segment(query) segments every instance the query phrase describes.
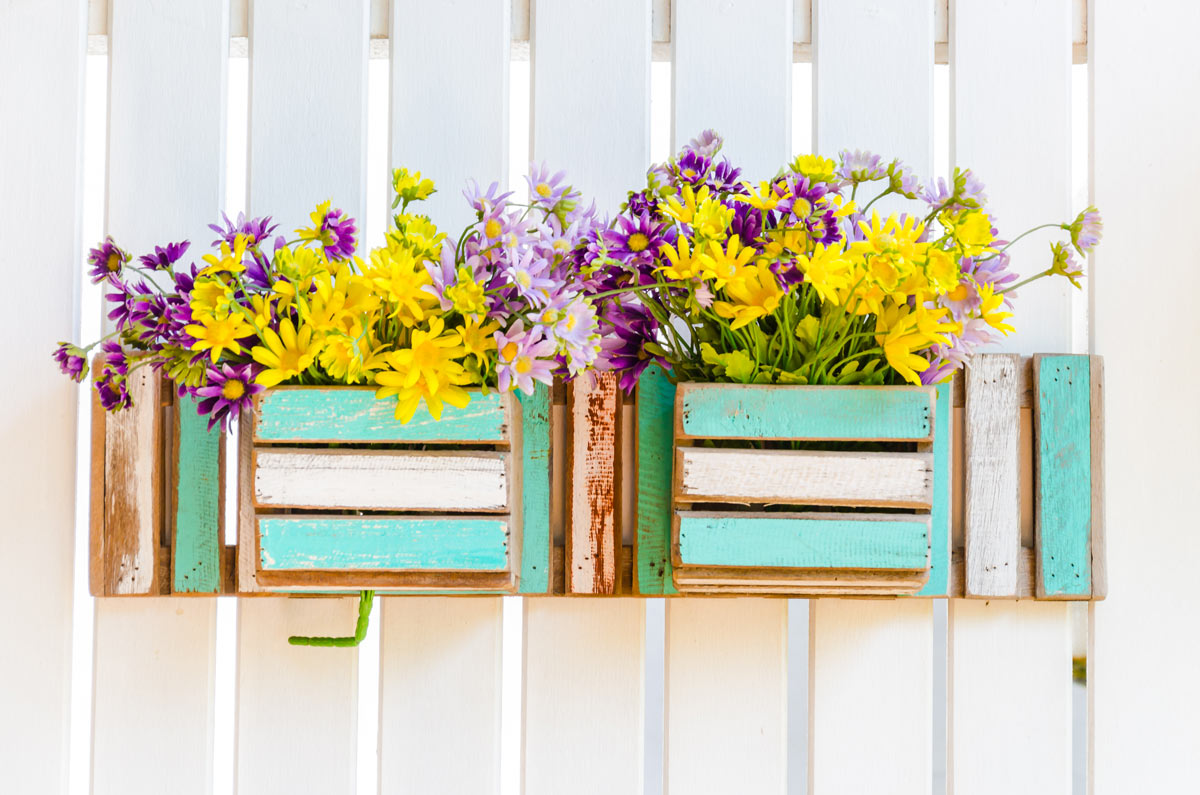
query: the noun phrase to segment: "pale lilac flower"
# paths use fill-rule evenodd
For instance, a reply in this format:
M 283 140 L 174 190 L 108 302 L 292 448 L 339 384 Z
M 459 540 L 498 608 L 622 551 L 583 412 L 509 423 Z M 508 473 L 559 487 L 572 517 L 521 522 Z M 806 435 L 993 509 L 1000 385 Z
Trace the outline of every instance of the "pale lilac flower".
M 561 200 L 566 197 L 569 186 L 564 183 L 565 171 L 560 171 L 552 174 L 544 162 L 540 165 L 531 164 L 531 173 L 526 178 L 530 192 L 531 203 L 543 206 L 547 208 L 552 208 Z
M 498 208 L 502 211 L 512 194 L 511 192 L 499 193 L 499 182 L 492 182 L 486 191 L 482 191 L 476 181 L 472 178 L 462 193 L 479 216 L 487 215 Z
M 687 148 L 706 158 L 711 158 L 720 151 L 723 146 L 723 139 L 714 129 L 706 129 L 694 138 L 690 140 Z
M 509 250 L 506 258 L 508 262 L 504 269 L 505 274 L 515 288 L 518 295 L 536 306 L 545 305 L 549 300 L 550 290 L 556 286 L 554 280 L 548 278 L 550 271 L 550 262 L 529 249 L 523 251 Z
M 1071 224 L 1064 227 L 1070 232 L 1072 243 L 1081 256 L 1089 254 L 1099 243 L 1102 236 L 1103 224 L 1102 219 L 1096 207 L 1088 206 Z M 1083 275 L 1081 270 L 1079 275 Z
M 881 162 L 881 157 L 868 151 L 860 150 L 851 151 L 847 149 L 842 151 L 839 156 L 841 162 L 837 171 L 838 177 L 847 182 L 864 182 L 878 180 L 886 177 L 887 173 Z
M 535 327 L 526 332 L 522 321 L 518 320 L 507 333 L 499 331 L 494 333 L 498 354 L 498 388 L 502 393 L 516 388 L 528 395 L 534 392 L 534 380 L 548 385 L 552 383 L 555 361 L 551 358 L 554 354 L 555 344 L 553 340 L 543 338 L 542 329 Z

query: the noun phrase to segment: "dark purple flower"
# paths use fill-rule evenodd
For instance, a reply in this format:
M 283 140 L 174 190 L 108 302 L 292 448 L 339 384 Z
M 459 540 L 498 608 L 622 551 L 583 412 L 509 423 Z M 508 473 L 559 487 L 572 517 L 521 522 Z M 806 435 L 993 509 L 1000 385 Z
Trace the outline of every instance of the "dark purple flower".
M 247 219 L 244 213 L 239 213 L 236 222 L 231 222 L 226 213 L 221 213 L 224 225 L 210 224 L 209 228 L 220 236 L 211 243 L 215 248 L 223 242 L 229 245 L 231 249 L 235 246 L 237 236 L 242 235 L 247 237 L 247 247 L 254 247 L 264 241 L 278 228 L 278 224 L 272 224 L 269 216 Z
M 116 411 L 127 407 L 132 404 L 131 398 L 128 392 L 125 378 L 116 376 L 112 373 L 101 376 L 94 384 L 103 408 L 107 411 Z
M 147 283 L 138 281 L 131 284 L 119 285 L 119 289 L 108 292 L 105 296 L 105 300 L 113 304 L 113 308 L 108 312 L 108 318 L 114 322 L 116 329 L 122 331 L 128 328 L 137 321 L 138 317 L 144 317 L 146 312 L 145 303 L 154 299 L 152 289 Z
M 795 260 L 785 262 L 781 261 L 773 262 L 770 266 L 771 271 L 774 273 L 781 286 L 784 290 L 789 292 L 797 285 L 804 281 L 804 273 Z
M 100 245 L 90 250 L 87 260 L 90 267 L 89 275 L 94 285 L 106 280 L 115 285 L 121 272 L 123 265 L 130 260 L 130 256 L 124 251 L 117 247 L 110 235 Z
M 685 149 L 674 165 L 673 173 L 679 182 L 695 186 L 704 183 L 706 177 L 711 166 L 711 159 L 691 149 Z
M 234 366 L 226 363 L 218 367 L 210 367 L 207 371 L 207 385 L 192 390 L 193 396 L 198 399 L 198 413 L 209 417 L 208 426 L 209 431 L 219 423 L 223 431 L 227 430 L 229 420 L 237 418 L 241 413 L 252 405 L 253 397 L 264 390 L 263 386 L 255 383 L 255 365 L 249 364 Z
M 128 375 L 129 365 L 129 358 L 118 341 L 110 339 L 100 344 L 103 355 L 102 369 L 106 372 L 113 372 L 122 377 Z
M 630 193 L 627 203 L 627 211 L 630 216 L 636 217 L 647 213 L 653 217 L 658 217 L 660 203 L 657 194 L 648 189 L 638 192 Z
M 647 344 L 656 344 L 658 323 L 644 307 L 632 303 L 618 307 L 613 307 L 605 319 L 602 344 L 603 356 L 609 369 L 619 372 L 619 386 L 628 393 L 634 388 L 641 373 L 652 363 L 657 363 L 666 369 L 670 368 L 668 362 L 662 357 L 647 350 Z
M 326 255 L 333 260 L 349 260 L 355 252 L 356 242 L 355 237 L 357 230 L 354 219 L 345 215 L 341 209 L 334 208 L 328 211 L 322 220 L 320 231 L 322 241 Z
M 737 202 L 733 205 L 734 213 L 730 226 L 730 233 L 738 235 L 740 241 L 747 245 L 752 244 L 761 239 L 763 227 L 763 219 L 761 211 L 743 202 Z
M 158 270 L 167 271 L 172 269 L 174 264 L 182 258 L 190 246 L 190 241 L 185 240 L 177 243 L 169 243 L 166 247 L 156 246 L 153 254 L 142 255 L 139 260 L 144 267 L 151 270 Z
M 714 165 L 707 181 L 711 189 L 718 192 L 730 192 L 740 194 L 746 194 L 746 189 L 740 181 L 741 169 L 733 165 L 728 158 L 723 158 L 720 163 Z
M 61 341 L 53 354 L 53 358 L 59 365 L 62 372 L 76 382 L 81 382 L 87 374 L 88 369 L 85 355 L 83 350 L 72 344 Z
M 646 212 L 634 218 L 619 215 L 613 228 L 604 232 L 604 238 L 608 245 L 610 256 L 622 260 L 628 264 L 644 267 L 651 266 L 661 246 L 674 240 L 674 227 L 664 223 L 654 223 Z

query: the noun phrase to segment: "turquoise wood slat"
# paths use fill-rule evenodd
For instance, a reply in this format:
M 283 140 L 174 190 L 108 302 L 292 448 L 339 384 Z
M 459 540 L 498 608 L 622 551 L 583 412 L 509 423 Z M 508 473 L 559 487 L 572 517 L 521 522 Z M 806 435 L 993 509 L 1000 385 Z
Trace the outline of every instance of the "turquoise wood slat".
M 220 591 L 220 560 L 222 516 L 221 483 L 223 475 L 221 463 L 221 432 L 219 425 L 209 432 L 206 418 L 198 414 L 196 401 L 186 396 L 176 400 L 175 409 L 178 413 L 178 428 L 176 474 L 177 490 L 175 496 L 174 537 L 172 568 L 173 591 L 177 593 L 216 593 Z
M 551 410 L 550 389 L 546 384 L 536 383 L 533 396 L 518 394 L 522 416 L 522 527 L 522 551 L 519 593 L 547 593 L 550 588 L 550 451 L 551 445 L 550 414 Z
M 1036 357 L 1036 404 L 1038 435 L 1035 447 L 1036 529 L 1038 596 L 1065 597 L 1090 597 L 1092 580 L 1090 545 L 1091 513 L 1091 465 L 1090 358 L 1084 355 Z
M 729 438 L 819 440 L 928 440 L 931 433 L 932 389 L 916 387 L 790 387 L 719 384 L 681 384 L 683 435 L 697 438 Z
M 638 381 L 636 405 L 637 438 L 637 512 L 635 562 L 636 591 L 643 594 L 677 594 L 673 581 L 670 548 L 674 408 L 676 389 L 663 369 L 657 365 L 651 365 L 643 372 Z
M 709 516 L 682 514 L 680 519 L 679 548 L 680 558 L 684 565 L 808 568 L 847 568 L 897 570 L 919 570 L 926 568 L 929 542 L 928 522 L 901 518 L 895 520 L 823 519 L 731 515 Z
M 950 472 L 951 464 L 951 443 L 953 432 L 952 384 L 942 384 L 937 387 L 933 449 L 933 502 L 931 510 L 931 526 L 930 573 L 929 582 L 915 595 L 922 596 L 946 596 L 949 589 L 949 544 L 951 516 Z
M 279 387 L 263 392 L 256 425 L 256 440 L 266 442 L 302 441 L 415 443 L 433 441 L 468 442 L 503 442 L 509 440 L 503 408 L 503 395 L 493 390 L 487 395 L 473 391 L 469 405 L 462 410 L 446 405 L 440 420 L 433 420 L 423 402 L 409 423 L 403 424 L 394 418 L 395 399 L 375 399 L 375 388 L 331 387 Z
M 440 517 L 391 517 L 273 516 L 259 518 L 261 566 L 262 570 L 398 570 L 503 571 L 507 565 L 507 519 Z

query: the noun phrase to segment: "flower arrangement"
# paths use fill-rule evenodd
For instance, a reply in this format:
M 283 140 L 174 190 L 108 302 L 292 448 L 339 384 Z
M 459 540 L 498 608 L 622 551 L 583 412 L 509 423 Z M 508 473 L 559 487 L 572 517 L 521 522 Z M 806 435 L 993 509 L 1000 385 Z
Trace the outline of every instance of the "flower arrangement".
M 422 401 L 436 420 L 446 404 L 462 408 L 471 400 L 467 387 L 533 392 L 535 380 L 549 384 L 556 374 L 571 378 L 592 368 L 600 352 L 597 316 L 573 254 L 578 242 L 600 226 L 594 207 L 585 209 L 562 175 L 541 167 L 531 168 L 529 203 L 517 203 L 494 182 L 485 191 L 472 182 L 464 192 L 477 218 L 452 241 L 428 218 L 409 209 L 435 192 L 434 182 L 402 168 L 393 173 L 395 215 L 382 246 L 358 257 L 356 222 L 326 200 L 311 213 L 311 226 L 296 230 L 297 239 L 286 241 L 268 216 L 210 226 L 218 236 L 200 263 L 188 262 L 189 242 L 170 243 L 134 260 L 110 238 L 89 253 L 91 280 L 105 283 L 115 332 L 86 348 L 61 342 L 54 355 L 64 373 L 80 382 L 88 375 L 88 350 L 100 345 L 95 387 L 106 410 L 117 410 L 131 404 L 126 382 L 131 372 L 147 366 L 163 371 L 176 385 L 180 396 L 191 394 L 210 424 L 225 427 L 265 388 L 280 384 L 377 386 L 377 398 L 396 400 L 395 418 L 408 423 Z
M 933 384 L 947 381 L 977 348 L 1011 332 L 1014 290 L 1040 277 L 1061 275 L 1078 287 L 1082 271 L 1073 254 L 1086 255 L 1098 244 L 1103 223 L 1091 206 L 1070 223 L 1040 225 L 1065 230 L 1070 240 L 1052 244 L 1050 267 L 1023 282 L 1010 270 L 1009 247 L 1034 229 L 1010 241 L 1001 240 L 980 182 L 970 170 L 955 170 L 952 178 L 923 183 L 898 159 L 886 164 L 877 154 L 843 151 L 837 161 L 817 155 L 801 155 L 771 179 L 752 186 L 728 159 L 717 159 L 723 139 L 707 130 L 667 163 L 651 167 L 646 188 L 632 193 L 611 225 L 590 235 L 580 246 L 592 293 L 603 299 L 602 322 L 606 366 L 619 372 L 621 386 L 631 390 L 641 372 L 654 361 L 669 369 L 675 380 L 772 384 Z

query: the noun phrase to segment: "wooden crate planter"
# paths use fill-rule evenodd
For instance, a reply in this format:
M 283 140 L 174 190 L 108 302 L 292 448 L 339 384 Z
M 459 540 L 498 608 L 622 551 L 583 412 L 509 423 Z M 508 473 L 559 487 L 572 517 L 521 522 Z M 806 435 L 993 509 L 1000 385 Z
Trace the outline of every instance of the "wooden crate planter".
M 532 397 L 475 392 L 465 410 L 448 406 L 437 422 L 422 408 L 408 425 L 393 419 L 394 402 L 375 400 L 373 387 L 277 387 L 260 395 L 239 444 L 239 587 L 243 592 L 366 589 L 403 592 L 545 593 L 549 588 L 549 389 L 540 388 Z
M 682 384 L 673 389 L 658 370 L 643 378 L 639 399 L 639 524 L 636 575 L 642 592 L 689 592 L 889 595 L 918 592 L 929 585 L 936 543 L 939 576 L 948 565 L 948 447 L 938 430 L 938 390 L 931 388 L 844 388 Z M 662 446 L 670 439 L 670 460 L 663 461 Z

